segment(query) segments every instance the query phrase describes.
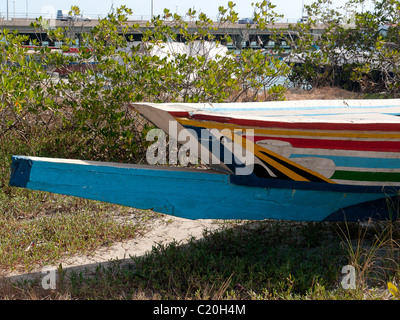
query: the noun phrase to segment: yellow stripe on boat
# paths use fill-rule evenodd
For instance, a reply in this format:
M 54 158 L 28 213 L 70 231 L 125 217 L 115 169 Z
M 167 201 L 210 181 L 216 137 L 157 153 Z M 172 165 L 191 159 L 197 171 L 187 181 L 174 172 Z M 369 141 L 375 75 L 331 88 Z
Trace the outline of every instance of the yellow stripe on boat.
M 278 170 L 291 179 L 295 181 L 311 181 L 300 174 L 295 172 L 286 166 L 276 161 L 268 156 L 271 156 L 278 159 L 282 162 L 296 168 L 320 179 L 326 182 L 335 184 L 335 182 L 316 172 L 302 166 L 274 152 L 256 144 L 251 141 L 232 132 L 233 137 L 233 141 L 238 144 L 243 148 L 254 153 L 255 156 L 264 161 L 273 167 Z M 221 134 L 230 139 L 232 139 L 232 137 L 228 136 L 222 129 Z
M 299 136 L 322 137 L 333 137 L 356 138 L 385 139 L 400 139 L 400 133 L 374 133 L 352 132 L 347 132 L 337 131 L 333 132 L 321 131 L 308 131 L 273 129 L 262 129 L 258 128 L 250 127 L 227 123 L 223 123 L 208 121 L 200 121 L 183 118 L 175 118 L 179 123 L 185 126 L 203 127 L 209 129 L 213 128 L 222 130 L 225 129 L 231 129 L 229 130 L 239 129 L 243 130 L 250 129 L 254 130 L 255 134 L 267 135 L 288 136 Z

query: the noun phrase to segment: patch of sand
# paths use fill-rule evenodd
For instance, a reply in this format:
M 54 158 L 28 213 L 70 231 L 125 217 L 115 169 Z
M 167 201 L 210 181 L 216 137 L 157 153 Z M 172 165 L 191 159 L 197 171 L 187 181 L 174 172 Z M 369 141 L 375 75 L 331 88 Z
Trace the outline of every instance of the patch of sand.
M 61 262 L 64 271 L 82 272 L 84 274 L 91 274 L 94 269 L 101 265 L 106 267 L 110 263 L 117 260 L 123 263 L 130 263 L 131 257 L 144 255 L 152 250 L 153 246 L 160 244 L 167 244 L 175 241 L 181 244 L 185 243 L 193 237 L 197 239 L 201 239 L 205 230 L 215 230 L 220 228 L 220 224 L 214 220 L 192 220 L 169 216 L 165 218 L 154 219 L 150 230 L 137 238 L 117 243 L 107 247 L 100 248 L 90 255 L 77 255 L 70 258 L 64 258 L 53 265 L 56 269 Z M 38 268 L 29 273 L 11 272 L 5 275 L 5 279 L 13 282 L 18 281 L 40 279 L 47 273 L 42 273 L 42 268 Z

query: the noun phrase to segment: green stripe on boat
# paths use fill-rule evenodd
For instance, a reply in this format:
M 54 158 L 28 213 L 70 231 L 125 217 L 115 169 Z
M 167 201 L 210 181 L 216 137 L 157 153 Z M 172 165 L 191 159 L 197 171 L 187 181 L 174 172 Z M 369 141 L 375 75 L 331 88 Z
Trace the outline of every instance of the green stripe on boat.
M 396 172 L 376 172 L 354 171 L 345 171 L 337 170 L 330 179 L 346 180 L 363 181 L 372 181 L 379 182 L 377 181 L 396 182 L 400 182 L 400 173 Z

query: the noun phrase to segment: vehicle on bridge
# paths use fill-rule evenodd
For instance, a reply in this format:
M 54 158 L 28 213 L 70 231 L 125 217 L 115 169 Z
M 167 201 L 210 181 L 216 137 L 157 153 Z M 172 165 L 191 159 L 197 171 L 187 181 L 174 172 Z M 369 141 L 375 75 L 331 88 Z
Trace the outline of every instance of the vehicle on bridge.
M 241 24 L 254 24 L 254 20 L 251 18 L 243 18 L 239 20 L 238 23 Z
M 89 21 L 92 19 L 88 17 L 83 15 L 84 14 L 74 15 L 70 15 L 68 11 L 66 10 L 58 10 L 57 13 L 57 20 L 66 21 L 70 20 L 77 21 Z

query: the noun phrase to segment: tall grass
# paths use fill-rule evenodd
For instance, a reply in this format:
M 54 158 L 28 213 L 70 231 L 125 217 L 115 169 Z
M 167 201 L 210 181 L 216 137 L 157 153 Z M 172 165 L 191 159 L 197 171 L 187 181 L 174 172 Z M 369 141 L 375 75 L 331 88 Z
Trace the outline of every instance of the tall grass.
M 379 285 L 384 286 L 388 282 L 394 279 L 399 279 L 400 271 L 400 221 L 387 220 L 385 221 L 364 223 L 355 227 L 346 223 L 342 224 L 338 224 L 338 231 L 342 241 L 342 245 L 348 259 L 348 263 L 355 268 L 357 277 L 356 282 L 359 288 Z

